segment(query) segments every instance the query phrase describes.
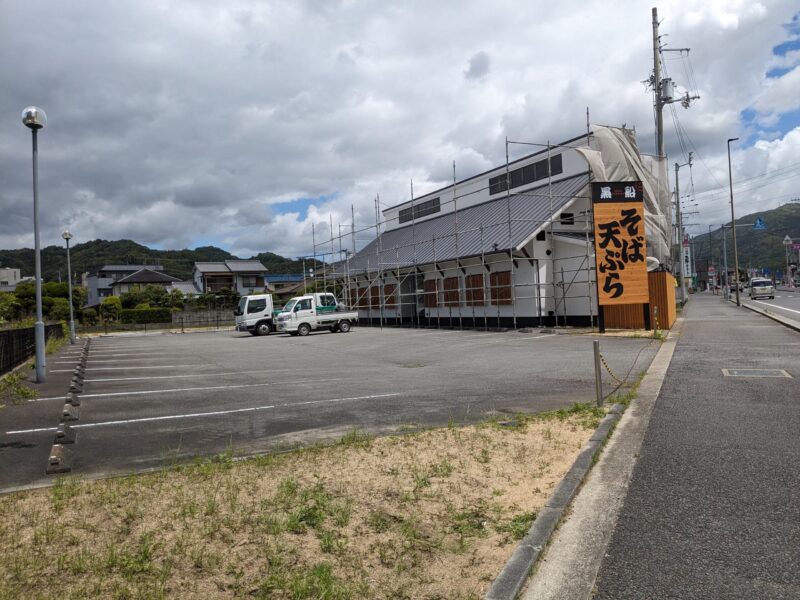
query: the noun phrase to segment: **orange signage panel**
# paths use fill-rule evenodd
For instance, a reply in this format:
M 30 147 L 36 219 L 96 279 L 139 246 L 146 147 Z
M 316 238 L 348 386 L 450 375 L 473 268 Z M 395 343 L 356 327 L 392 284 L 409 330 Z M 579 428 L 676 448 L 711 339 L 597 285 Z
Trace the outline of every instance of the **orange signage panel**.
M 648 304 L 649 300 L 648 278 L 646 266 L 646 251 L 645 224 L 642 186 L 641 182 L 593 182 L 594 237 L 596 260 L 599 305 Z

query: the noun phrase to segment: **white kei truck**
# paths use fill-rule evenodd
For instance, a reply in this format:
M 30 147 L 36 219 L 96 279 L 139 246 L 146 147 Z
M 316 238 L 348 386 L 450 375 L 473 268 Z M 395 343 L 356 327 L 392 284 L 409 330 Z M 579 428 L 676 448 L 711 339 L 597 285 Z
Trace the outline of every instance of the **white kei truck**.
M 241 297 L 238 305 L 234 311 L 235 319 L 235 327 L 237 331 L 246 331 L 255 336 L 265 336 L 275 330 L 274 321 L 274 314 L 272 296 L 269 294 L 260 294 Z
M 293 298 L 288 301 L 276 318 L 277 331 L 288 333 L 292 335 L 307 336 L 312 331 L 326 328 L 333 332 L 348 333 L 351 329 L 352 325 L 358 321 L 358 311 L 349 311 L 342 305 L 338 303 L 334 295 L 329 293 L 315 293 Z

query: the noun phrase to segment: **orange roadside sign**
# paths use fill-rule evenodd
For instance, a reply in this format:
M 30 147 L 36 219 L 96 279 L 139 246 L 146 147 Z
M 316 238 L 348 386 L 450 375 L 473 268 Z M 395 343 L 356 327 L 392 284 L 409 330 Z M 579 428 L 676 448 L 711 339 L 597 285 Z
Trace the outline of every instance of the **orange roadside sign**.
M 642 182 L 597 182 L 592 184 L 592 197 L 594 216 L 594 237 L 597 273 L 598 296 L 599 306 L 649 303 L 649 288 L 646 261 L 645 219 L 643 203 Z

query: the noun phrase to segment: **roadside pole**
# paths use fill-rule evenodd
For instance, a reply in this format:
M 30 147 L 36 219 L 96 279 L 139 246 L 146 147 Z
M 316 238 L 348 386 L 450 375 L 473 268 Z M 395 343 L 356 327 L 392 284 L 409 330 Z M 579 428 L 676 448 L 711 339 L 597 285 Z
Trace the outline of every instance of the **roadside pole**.
M 602 385 L 600 359 L 600 340 L 594 340 L 593 343 L 595 375 L 596 399 L 597 407 L 603 407 Z

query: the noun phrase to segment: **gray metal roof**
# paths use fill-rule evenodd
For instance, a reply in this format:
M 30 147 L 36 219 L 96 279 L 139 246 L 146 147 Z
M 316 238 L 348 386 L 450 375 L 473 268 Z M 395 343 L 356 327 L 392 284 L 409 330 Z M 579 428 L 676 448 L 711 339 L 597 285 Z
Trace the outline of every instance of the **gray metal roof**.
M 161 265 L 152 265 L 140 264 L 136 265 L 126 264 L 120 265 L 108 264 L 97 268 L 96 271 L 134 272 L 144 268 L 154 271 L 163 271 L 164 267 Z
M 510 196 L 511 228 L 509 237 L 509 201 L 505 196 L 404 227 L 386 231 L 351 258 L 349 267 L 351 272 L 379 270 L 379 262 L 384 269 L 429 263 L 517 248 L 546 224 L 590 182 L 587 172 L 558 181 L 550 186 L 545 185 Z M 455 222 L 456 214 L 458 221 L 457 249 L 456 246 Z M 381 255 L 378 260 L 378 247 Z
M 230 271 L 224 262 L 195 262 L 194 265 L 197 270 L 202 273 L 229 273 Z
M 176 289 L 180 291 L 185 294 L 199 294 L 200 292 L 195 285 L 193 281 L 178 281 L 172 283 L 169 287 L 169 289 Z
M 225 265 L 233 272 L 245 272 L 249 273 L 256 272 L 267 272 L 268 270 L 259 260 L 226 260 Z
M 139 283 L 166 283 L 179 281 L 179 279 L 165 273 L 153 271 L 147 268 L 143 268 L 130 275 L 116 281 L 112 285 Z

